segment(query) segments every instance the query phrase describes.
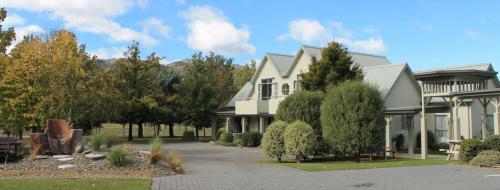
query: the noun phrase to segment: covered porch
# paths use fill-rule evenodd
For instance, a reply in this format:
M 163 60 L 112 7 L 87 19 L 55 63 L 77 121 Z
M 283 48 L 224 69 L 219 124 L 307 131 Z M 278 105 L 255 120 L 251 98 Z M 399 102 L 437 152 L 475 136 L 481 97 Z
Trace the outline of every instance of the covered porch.
M 488 105 L 493 104 L 495 113 L 493 115 L 494 119 L 494 133 L 499 134 L 500 115 L 499 111 L 500 103 L 500 88 L 488 84 L 491 79 L 495 79 L 497 73 L 493 71 L 471 70 L 439 70 L 435 71 L 414 74 L 414 78 L 421 83 L 421 120 L 420 124 L 421 138 L 421 159 L 428 159 L 428 147 L 427 140 L 428 136 L 427 129 L 428 131 L 426 113 L 432 110 L 432 106 L 438 104 L 447 106 L 449 115 L 448 122 L 448 143 L 460 143 L 462 138 L 473 138 L 472 131 L 472 124 L 467 125 L 469 132 L 467 136 L 462 136 L 461 131 L 460 120 L 466 118 L 461 118 L 459 111 L 460 106 L 463 106 L 465 102 L 479 102 L 482 108 L 481 119 L 481 138 L 483 139 L 489 135 L 487 128 L 488 121 L 487 116 L 487 109 Z M 450 145 L 449 153 L 452 154 L 454 159 L 458 159 L 458 151 L 452 150 Z

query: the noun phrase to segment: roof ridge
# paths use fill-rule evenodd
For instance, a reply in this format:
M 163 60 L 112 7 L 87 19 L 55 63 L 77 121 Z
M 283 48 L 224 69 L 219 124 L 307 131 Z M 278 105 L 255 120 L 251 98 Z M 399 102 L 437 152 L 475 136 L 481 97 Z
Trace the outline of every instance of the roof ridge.
M 285 56 L 288 57 L 295 57 L 295 55 L 291 55 L 287 54 L 279 53 L 266 52 L 266 54 L 271 55 Z
M 362 68 L 365 69 L 372 69 L 384 67 L 400 66 L 402 66 L 407 65 L 405 64 L 388 64 L 386 65 L 382 65 L 367 67 Z
M 447 67 L 439 67 L 426 69 L 420 70 L 415 71 L 417 72 L 424 72 L 438 70 L 449 69 L 460 68 L 467 67 L 478 66 L 489 65 L 492 63 L 477 63 L 475 64 L 467 64 L 455 66 Z
M 376 57 L 386 58 L 386 56 L 382 55 L 371 54 L 369 53 L 365 53 L 353 51 L 348 50 L 349 54 L 357 54 Z M 322 49 L 325 47 L 320 47 L 316 46 L 308 45 L 303 44 L 302 46 L 307 48 Z

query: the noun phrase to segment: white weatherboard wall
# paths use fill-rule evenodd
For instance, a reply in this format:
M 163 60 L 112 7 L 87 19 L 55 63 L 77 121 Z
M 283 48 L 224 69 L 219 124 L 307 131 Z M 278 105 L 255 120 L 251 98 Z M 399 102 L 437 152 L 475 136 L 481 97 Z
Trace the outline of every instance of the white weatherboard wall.
M 403 71 L 399 76 L 391 91 L 387 95 L 385 99 L 385 104 L 387 108 L 396 107 L 419 106 L 421 99 L 419 95 L 418 89 L 415 87 L 416 85 L 410 77 L 409 72 Z

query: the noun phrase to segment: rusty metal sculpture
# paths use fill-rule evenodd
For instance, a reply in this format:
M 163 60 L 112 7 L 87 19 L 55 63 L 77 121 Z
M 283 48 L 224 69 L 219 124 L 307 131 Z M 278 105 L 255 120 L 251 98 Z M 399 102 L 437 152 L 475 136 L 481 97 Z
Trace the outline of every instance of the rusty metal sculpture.
M 80 129 L 71 129 L 67 122 L 64 120 L 47 120 L 47 124 L 43 133 L 31 133 L 31 147 L 33 151 L 37 147 L 39 153 L 62 154 L 70 154 L 82 151 L 83 139 L 83 131 Z

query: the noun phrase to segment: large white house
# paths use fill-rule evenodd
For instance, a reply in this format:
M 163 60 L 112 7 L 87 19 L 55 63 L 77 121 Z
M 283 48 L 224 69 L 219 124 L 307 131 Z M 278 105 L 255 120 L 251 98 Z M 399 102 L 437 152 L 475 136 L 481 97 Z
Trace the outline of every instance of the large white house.
M 479 64 L 421 71 L 416 72 L 412 71 L 408 64 L 393 64 L 384 56 L 350 52 L 353 62 L 362 68 L 364 72 L 364 80 L 377 86 L 385 102 L 385 110 L 387 125 L 382 127 L 386 127 L 386 147 L 393 147 L 391 139 L 401 134 L 404 138 L 404 147 L 408 149 L 409 153 L 414 153 L 417 135 L 423 128 L 433 132 L 436 137 L 436 141 L 445 143 L 451 140 L 457 140 L 461 138 L 474 138 L 481 139 L 488 134 L 500 134 L 498 107 L 499 109 L 500 86 L 494 70 L 491 64 Z M 321 48 L 302 45 L 296 55 L 290 55 L 267 53 L 263 59 L 251 81 L 245 84 L 227 105 L 227 110 L 217 114 L 227 117 L 226 130 L 234 132 L 257 131 L 264 132 L 267 125 L 272 122 L 280 102 L 287 96 L 300 89 L 299 74 L 307 72 L 312 57 L 321 58 Z M 422 151 L 422 158 L 427 158 L 427 150 Z M 423 134 L 421 138 L 427 138 L 427 133 Z

